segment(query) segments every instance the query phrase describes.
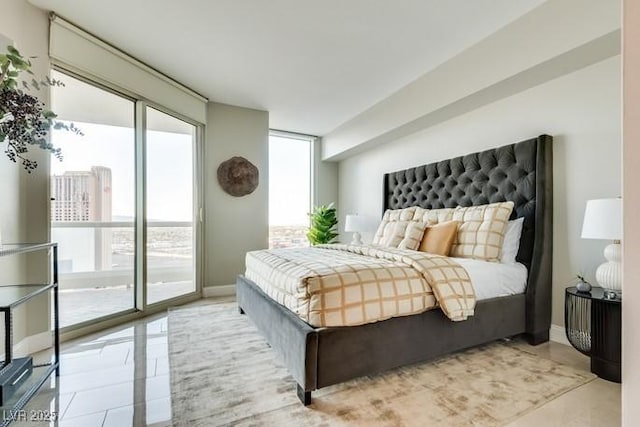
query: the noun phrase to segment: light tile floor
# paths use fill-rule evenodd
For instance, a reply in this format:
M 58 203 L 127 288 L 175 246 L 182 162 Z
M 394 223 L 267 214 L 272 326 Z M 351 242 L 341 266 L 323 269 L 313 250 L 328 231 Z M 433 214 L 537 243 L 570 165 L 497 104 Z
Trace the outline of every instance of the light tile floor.
M 50 425 L 91 427 L 96 426 L 171 426 L 171 395 L 169 375 L 167 337 L 167 314 L 160 314 L 65 343 L 62 350 L 61 374 L 57 386 L 53 380 L 45 386 L 26 407 L 26 415 L 36 411 L 55 411 L 60 419 L 54 423 L 14 422 L 13 426 L 30 427 Z M 547 426 L 619 426 L 621 417 L 620 403 L 621 385 L 597 379 L 560 396 L 511 423 L 510 427 Z M 556 361 L 589 370 L 589 359 L 569 347 L 553 342 L 534 347 L 522 342 L 523 349 Z M 202 300 L 191 304 L 203 304 L 209 301 Z

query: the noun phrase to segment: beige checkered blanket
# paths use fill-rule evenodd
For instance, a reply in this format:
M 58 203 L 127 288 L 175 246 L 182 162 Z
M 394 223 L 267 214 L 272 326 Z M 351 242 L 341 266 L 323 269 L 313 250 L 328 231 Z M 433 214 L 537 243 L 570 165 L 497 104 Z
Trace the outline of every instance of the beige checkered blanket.
M 350 326 L 365 324 L 394 317 L 415 314 L 440 306 L 443 311 L 451 320 L 460 321 L 473 314 L 475 305 L 475 293 L 468 275 L 464 268 L 449 258 L 411 250 L 373 246 L 356 246 L 337 244 L 317 246 L 310 248 L 262 250 L 246 253 L 246 277 L 253 281 L 269 296 L 295 313 L 312 326 L 321 327 Z

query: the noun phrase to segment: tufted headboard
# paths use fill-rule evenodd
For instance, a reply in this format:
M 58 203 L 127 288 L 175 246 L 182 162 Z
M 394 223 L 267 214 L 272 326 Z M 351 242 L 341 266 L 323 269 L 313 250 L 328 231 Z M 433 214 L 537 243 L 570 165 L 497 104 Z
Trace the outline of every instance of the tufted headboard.
M 552 136 L 542 135 L 536 138 L 517 143 L 430 164 L 390 173 L 384 175 L 383 209 L 397 209 L 415 206 L 434 209 L 459 206 L 471 206 L 510 200 L 515 204 L 512 219 L 524 216 L 524 225 L 517 260 L 527 266 L 529 273 L 527 291 L 527 327 L 530 332 L 538 332 L 546 325 L 547 331 L 550 325 L 551 307 L 552 213 Z

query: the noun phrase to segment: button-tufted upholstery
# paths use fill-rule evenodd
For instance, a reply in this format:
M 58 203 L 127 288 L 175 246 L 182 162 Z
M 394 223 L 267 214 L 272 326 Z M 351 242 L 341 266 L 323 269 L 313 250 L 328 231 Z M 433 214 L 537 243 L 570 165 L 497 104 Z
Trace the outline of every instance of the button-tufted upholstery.
M 391 173 L 385 175 L 385 209 L 397 209 L 415 206 L 431 209 L 474 206 L 510 200 L 515 204 L 511 219 L 519 217 L 525 217 L 522 240 L 517 260 L 530 267 L 535 224 L 536 178 L 536 147 L 537 139 L 530 140 L 409 169 Z
M 458 206 L 472 206 L 511 200 L 515 204 L 511 219 L 524 216 L 523 230 L 517 260 L 527 266 L 529 274 L 526 296 L 526 317 L 527 331 L 535 342 L 547 341 L 551 315 L 552 236 L 553 231 L 552 200 L 552 136 L 542 135 L 537 138 L 505 146 L 384 175 L 383 213 L 386 209 L 395 209 L 417 206 L 428 209 L 451 208 Z

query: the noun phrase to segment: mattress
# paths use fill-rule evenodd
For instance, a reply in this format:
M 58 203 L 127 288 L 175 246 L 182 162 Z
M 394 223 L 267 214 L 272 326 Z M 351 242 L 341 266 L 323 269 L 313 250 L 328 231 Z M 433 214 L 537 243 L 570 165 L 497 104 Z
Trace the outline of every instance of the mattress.
M 524 293 L 526 288 L 528 277 L 528 273 L 526 268 L 523 264 L 517 263 L 507 264 L 490 262 L 464 258 L 451 258 L 466 270 L 474 287 L 476 299 L 481 300 Z
M 471 281 L 464 268 L 450 258 L 404 249 L 373 246 L 357 246 L 336 244 L 310 248 L 262 250 L 247 253 L 245 276 L 254 282 L 271 298 L 288 308 L 314 327 L 353 326 L 387 319 L 393 317 L 415 314 L 439 307 L 452 321 L 461 321 L 473 314 L 476 300 Z

